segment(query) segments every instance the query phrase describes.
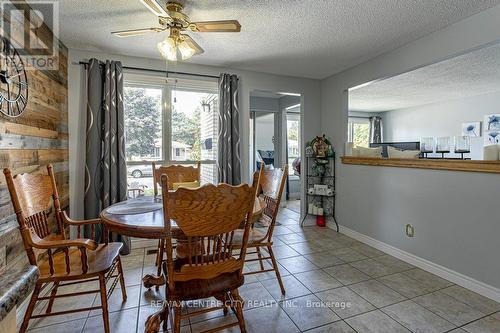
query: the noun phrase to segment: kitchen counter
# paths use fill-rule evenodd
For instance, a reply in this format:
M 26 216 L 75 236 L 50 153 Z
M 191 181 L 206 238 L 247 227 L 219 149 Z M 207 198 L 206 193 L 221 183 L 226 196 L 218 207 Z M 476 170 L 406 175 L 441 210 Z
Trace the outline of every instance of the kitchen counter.
M 13 268 L 0 274 L 0 322 L 19 304 L 25 299 L 33 289 L 36 282 L 39 276 L 39 272 L 37 266 L 27 266 L 20 268 Z

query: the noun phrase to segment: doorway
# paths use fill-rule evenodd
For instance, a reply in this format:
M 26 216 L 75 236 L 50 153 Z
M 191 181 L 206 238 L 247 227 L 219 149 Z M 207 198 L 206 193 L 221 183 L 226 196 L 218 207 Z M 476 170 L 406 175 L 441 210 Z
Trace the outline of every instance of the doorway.
M 278 93 L 258 90 L 250 92 L 250 131 L 251 135 L 250 146 L 250 172 L 257 171 L 263 165 L 267 167 L 281 167 L 288 164 L 288 177 L 283 197 L 282 204 L 295 213 L 300 214 L 300 201 L 301 187 L 300 172 L 301 150 L 301 98 L 299 94 Z

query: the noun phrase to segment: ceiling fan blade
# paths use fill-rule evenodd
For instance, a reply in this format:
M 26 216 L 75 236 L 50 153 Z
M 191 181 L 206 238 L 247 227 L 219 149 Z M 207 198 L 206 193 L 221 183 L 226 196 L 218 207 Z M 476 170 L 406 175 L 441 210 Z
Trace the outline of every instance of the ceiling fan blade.
M 118 37 L 127 37 L 136 36 L 144 34 L 151 32 L 160 32 L 166 30 L 162 28 L 145 28 L 143 29 L 135 29 L 127 30 L 117 31 L 110 33 Z
M 193 22 L 191 23 L 190 28 L 192 31 L 199 32 L 241 32 L 241 27 L 240 23 L 236 20 L 223 20 L 221 21 L 215 21 Z
M 165 17 L 169 17 L 169 15 L 163 7 L 155 0 L 140 0 L 142 4 L 146 7 L 157 16 Z
M 196 55 L 204 53 L 204 50 L 188 35 L 182 34 L 184 41 L 189 44 L 190 47 L 195 50 L 195 52 L 194 54 Z

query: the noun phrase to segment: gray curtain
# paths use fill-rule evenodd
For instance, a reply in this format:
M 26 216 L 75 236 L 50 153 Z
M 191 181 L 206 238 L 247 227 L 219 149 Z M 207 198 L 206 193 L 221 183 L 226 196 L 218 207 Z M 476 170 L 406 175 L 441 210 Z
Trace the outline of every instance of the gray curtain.
M 124 116 L 123 111 L 123 74 L 121 62 L 108 60 L 104 63 L 91 58 L 87 70 L 87 109 L 86 142 L 85 189 L 84 207 L 86 220 L 98 217 L 103 209 L 113 204 L 127 199 L 127 176 L 125 156 Z M 123 242 L 122 254 L 128 254 L 130 250 L 130 238 L 113 234 L 110 240 Z M 96 230 L 96 241 L 102 241 L 102 230 Z
M 240 146 L 239 112 L 238 101 L 238 77 L 235 75 L 225 74 L 221 74 L 219 78 L 219 104 L 218 157 L 217 163 L 218 173 L 218 181 L 234 185 L 241 184 L 241 169 Z
M 370 124 L 370 131 L 369 135 L 370 143 L 382 143 L 383 130 L 382 119 L 381 117 L 377 116 L 373 116 L 369 118 Z

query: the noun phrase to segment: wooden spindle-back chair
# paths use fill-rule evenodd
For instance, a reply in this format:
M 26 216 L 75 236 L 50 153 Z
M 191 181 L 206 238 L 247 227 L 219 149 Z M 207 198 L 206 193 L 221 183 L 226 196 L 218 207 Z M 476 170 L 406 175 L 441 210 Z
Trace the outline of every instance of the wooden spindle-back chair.
M 40 277 L 36 283 L 20 329 L 21 333 L 26 331 L 30 319 L 71 313 L 96 309 L 102 309 L 105 333 L 109 333 L 109 325 L 107 300 L 119 280 L 124 302 L 127 298 L 119 253 L 122 243 L 97 244 L 94 240 L 81 238 L 81 226 L 90 225 L 92 237 L 95 231 L 95 225 L 101 223 L 100 219 L 77 221 L 70 219 L 65 212 L 61 210 L 60 201 L 52 166 L 47 166 L 48 175 L 38 174 L 21 174 L 13 176 L 8 168 L 4 169 L 4 173 L 26 252 L 30 264 L 38 266 L 40 273 Z M 101 300 L 101 306 L 52 312 L 53 303 L 56 298 L 78 296 L 85 294 L 90 294 L 100 292 Z M 92 280 L 99 281 L 101 289 L 74 293 L 57 294 L 58 287 Z M 76 226 L 78 231 L 78 239 L 66 239 L 64 227 L 69 225 Z M 49 300 L 45 313 L 33 315 L 33 311 L 37 301 Z M 41 297 L 40 292 L 51 285 L 50 295 Z M 51 215 L 56 221 L 55 231 L 51 230 L 49 223 Z M 106 291 L 106 283 L 110 278 L 114 278 L 110 291 Z
M 226 184 L 213 185 L 209 184 L 197 189 L 180 188 L 174 192 L 169 193 L 167 175 L 162 177 L 162 189 L 165 230 L 166 260 L 162 265 L 167 277 L 165 311 L 168 317 L 169 306 L 173 306 L 173 333 L 179 333 L 182 316 L 194 316 L 222 308 L 226 314 L 229 306 L 235 312 L 238 322 L 231 323 L 219 328 L 221 329 L 239 325 L 241 331 L 245 333 L 245 326 L 242 307 L 243 303 L 237 289 L 244 284 L 243 269 L 246 248 L 253 212 L 257 179 L 255 174 L 252 186 L 245 184 L 234 186 Z M 204 299 L 204 298 L 215 297 L 224 303 L 220 306 L 181 315 L 181 301 Z M 173 220 L 182 231 L 190 253 L 186 258 L 175 258 L 171 233 L 171 220 Z M 243 223 L 245 232 L 238 253 L 234 254 L 234 233 Z
M 154 195 L 157 196 L 158 194 L 158 187 L 161 183 L 161 177 L 163 174 L 167 175 L 168 183 L 168 189 L 172 191 L 174 183 L 182 183 L 200 181 L 201 162 L 197 161 L 196 167 L 179 165 L 161 166 L 157 168 L 155 162 L 152 162 L 153 175 L 154 191 Z
M 163 174 L 167 175 L 168 184 L 167 185 L 168 190 L 173 190 L 175 183 L 200 182 L 201 163 L 197 161 L 197 167 L 179 165 L 161 166 L 157 168 L 155 162 L 152 163 L 154 190 L 154 196 L 158 196 L 158 185 L 161 184 L 161 177 Z M 164 244 L 164 240 L 159 240 L 156 259 L 155 263 L 157 267 L 157 275 L 161 275 L 161 263 L 163 260 Z M 158 290 L 158 286 L 155 288 Z
M 257 254 L 257 259 L 247 259 L 247 262 L 259 261 L 260 269 L 255 271 L 246 272 L 245 275 L 255 274 L 265 272 L 274 271 L 276 275 L 282 294 L 285 295 L 285 290 L 274 254 L 272 249 L 273 243 L 272 237 L 276 222 L 276 218 L 278 213 L 282 195 L 288 172 L 288 165 L 284 165 L 282 169 L 278 168 L 267 168 L 263 170 L 260 180 L 260 188 L 261 194 L 266 204 L 261 218 L 255 223 L 266 228 L 265 233 L 258 230 L 263 228 L 252 228 L 249 237 L 248 248 L 255 248 L 255 252 L 248 252 L 248 254 Z M 265 260 L 271 260 L 272 268 L 265 270 L 264 263 Z M 261 251 L 261 247 L 265 248 L 270 256 L 264 257 Z M 242 239 L 242 231 L 240 231 L 237 239 Z

